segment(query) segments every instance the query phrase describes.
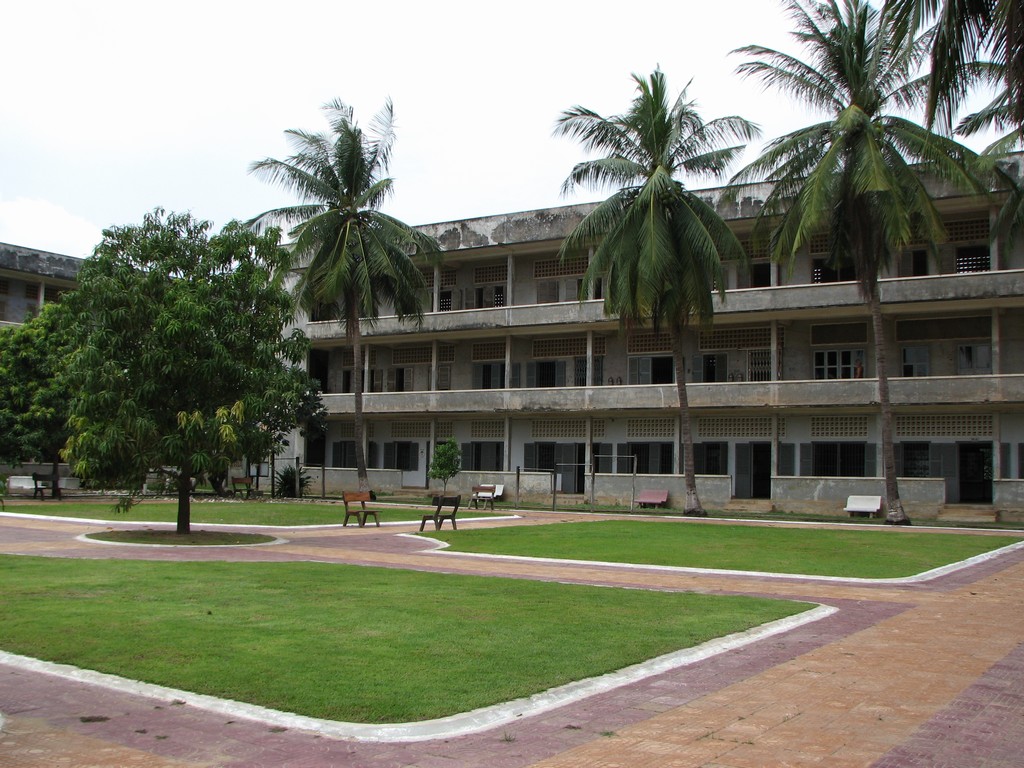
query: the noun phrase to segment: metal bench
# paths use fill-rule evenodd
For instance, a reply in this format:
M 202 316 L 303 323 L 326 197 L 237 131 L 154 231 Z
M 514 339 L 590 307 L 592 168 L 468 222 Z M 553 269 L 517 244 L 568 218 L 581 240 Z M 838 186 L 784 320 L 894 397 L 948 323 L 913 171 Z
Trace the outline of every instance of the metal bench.
M 367 509 L 366 502 L 371 501 L 371 495 L 369 491 L 343 491 L 343 501 L 345 508 L 345 515 L 343 523 L 343 527 L 347 526 L 349 518 L 355 516 L 359 527 L 365 527 L 367 516 L 372 514 L 375 518 L 376 526 L 380 526 L 379 518 L 376 510 L 372 509 Z M 361 509 L 350 510 L 349 505 L 350 501 L 351 503 L 360 502 Z
M 848 513 L 850 517 L 858 516 L 863 517 L 879 516 L 881 514 L 882 496 L 869 496 L 853 495 L 849 496 L 844 511 Z

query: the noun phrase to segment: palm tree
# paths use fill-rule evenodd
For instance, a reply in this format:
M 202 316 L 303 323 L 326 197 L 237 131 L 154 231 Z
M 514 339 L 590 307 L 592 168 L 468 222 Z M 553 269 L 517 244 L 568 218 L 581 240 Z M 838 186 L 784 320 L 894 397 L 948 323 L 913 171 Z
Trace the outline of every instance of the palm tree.
M 585 298 L 598 281 L 602 281 L 606 314 L 617 315 L 627 331 L 651 321 L 656 331 L 663 326 L 671 337 L 684 447 L 685 513 L 705 515 L 696 490 L 693 446 L 685 381 L 683 338 L 692 320 L 707 321 L 713 313 L 713 290 L 724 296 L 723 258 L 742 258 L 742 247 L 712 206 L 685 188 L 677 176 L 683 174 L 718 178 L 744 146 L 722 146 L 733 139 L 750 140 L 758 135 L 757 127 L 736 116 L 704 122 L 684 90 L 671 102 L 663 72 L 655 71 L 648 80 L 633 74 L 637 92 L 628 113 L 606 118 L 579 105 L 562 113 L 557 122 L 556 135 L 572 137 L 603 157 L 578 163 L 562 186 L 565 193 L 579 186 L 614 187 L 617 191 L 591 211 L 564 241 L 559 254 L 563 259 L 593 250 L 580 293 Z
M 278 223 L 292 226 L 295 258 L 307 265 L 295 289 L 301 307 L 318 319 L 341 319 L 353 350 L 354 438 L 359 490 L 369 490 L 363 441 L 363 355 L 360 319 L 372 323 L 379 315 L 382 306 L 390 306 L 399 320 L 422 321 L 422 302 L 427 290 L 424 277 L 413 261 L 414 255 L 433 259 L 440 252 L 436 241 L 379 210 L 393 190 L 393 180 L 387 176 L 395 134 L 392 105 L 389 100 L 365 133 L 354 120 L 352 108 L 336 100 L 324 106 L 331 128 L 330 134 L 291 130 L 285 132 L 295 154 L 283 161 L 269 158 L 253 163 L 249 171 L 298 195 L 301 204 L 266 211 L 248 222 L 256 228 Z
M 943 224 L 921 178 L 926 174 L 978 192 L 980 188 L 968 169 L 975 158 L 968 149 L 892 112 L 920 104 L 927 85 L 926 78 L 913 78 L 929 54 L 931 35 L 916 37 L 911 45 L 899 45 L 894 30 L 866 0 L 787 1 L 788 9 L 797 27 L 793 34 L 810 56 L 806 60 L 755 44 L 737 50 L 753 58 L 737 70 L 791 94 L 829 115 L 826 120 L 770 141 L 759 158 L 739 173 L 732 181 L 772 180 L 773 186 L 756 223 L 761 231 L 770 230 L 770 247 L 774 259 L 790 263 L 813 236 L 826 232 L 833 264 L 852 263 L 872 320 L 881 420 L 881 441 L 888 524 L 910 524 L 899 496 L 894 457 L 888 377 L 888 343 L 883 328 L 878 283 L 879 274 L 888 267 L 892 255 L 920 238 L 932 243 L 945 239 Z
M 947 125 L 951 125 L 956 109 L 980 77 L 988 73 L 1002 82 L 1002 96 L 1008 120 L 1019 133 L 1024 125 L 1024 8 L 1018 0 L 886 0 L 885 13 L 892 20 L 898 41 L 913 41 L 915 33 L 928 22 L 936 20 L 936 29 L 931 48 L 931 68 L 927 115 L 929 123 L 939 114 Z M 979 66 L 975 59 L 981 53 L 988 54 L 995 67 Z

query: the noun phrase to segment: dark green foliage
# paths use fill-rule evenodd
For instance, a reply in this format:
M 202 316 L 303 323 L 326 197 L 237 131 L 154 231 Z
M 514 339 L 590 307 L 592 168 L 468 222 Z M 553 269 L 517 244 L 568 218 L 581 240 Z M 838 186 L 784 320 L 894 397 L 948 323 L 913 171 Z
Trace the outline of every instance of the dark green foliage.
M 284 498 L 294 498 L 307 495 L 307 490 L 311 484 L 311 478 L 303 471 L 297 472 L 295 466 L 287 465 L 275 474 L 275 497 Z M 297 479 L 299 484 L 297 487 Z
M 267 457 L 285 431 L 293 426 L 313 384 L 297 365 L 307 355 L 308 341 L 300 331 L 284 332 L 293 317 L 293 300 L 282 284 L 291 260 L 281 247 L 276 229 L 261 236 L 234 222 L 217 235 L 207 235 L 211 224 L 157 209 L 139 225 L 110 228 L 80 273 L 80 287 L 66 302 L 74 314 L 78 348 L 69 361 L 67 380 L 74 385 L 67 456 L 78 476 L 106 485 L 138 490 L 149 472 L 159 471 L 171 478 L 179 497 L 178 532 L 189 531 L 189 495 L 194 477 L 222 474 L 242 456 Z
M 0 462 L 14 465 L 34 461 L 52 464 L 55 476 L 60 452 L 69 436 L 65 426 L 71 394 L 70 383 L 58 376 L 68 357 L 72 340 L 68 327 L 68 312 L 58 304 L 47 304 L 37 317 L 31 318 L 22 325 L 0 329 Z M 54 495 L 59 495 L 58 484 L 53 482 Z

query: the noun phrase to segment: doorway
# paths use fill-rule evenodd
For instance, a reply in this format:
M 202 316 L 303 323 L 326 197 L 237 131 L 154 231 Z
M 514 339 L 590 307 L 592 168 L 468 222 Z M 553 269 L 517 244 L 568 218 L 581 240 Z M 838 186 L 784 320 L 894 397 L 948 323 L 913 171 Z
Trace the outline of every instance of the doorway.
M 772 455 L 770 442 L 736 443 L 736 470 L 734 494 L 736 498 L 767 499 L 771 498 L 771 473 Z
M 975 503 L 984 504 L 991 503 L 993 499 L 993 456 L 991 443 L 958 443 L 959 503 Z

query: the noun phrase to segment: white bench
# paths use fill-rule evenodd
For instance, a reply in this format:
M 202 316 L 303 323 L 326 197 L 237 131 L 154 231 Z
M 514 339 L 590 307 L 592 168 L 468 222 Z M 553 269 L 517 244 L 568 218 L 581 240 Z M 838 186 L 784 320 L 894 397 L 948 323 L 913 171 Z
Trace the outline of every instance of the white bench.
M 495 484 L 489 485 L 474 486 L 471 498 L 470 505 L 474 508 L 478 508 L 481 501 L 485 506 L 488 504 L 493 511 L 495 499 L 500 499 L 503 494 L 504 484 Z
M 854 495 L 848 497 L 847 503 L 844 511 L 848 513 L 852 517 L 856 516 L 867 517 L 880 515 L 882 503 L 882 496 L 866 496 Z
M 9 495 L 30 495 L 34 497 L 38 495 L 43 496 L 42 491 L 50 491 L 51 481 L 49 474 L 36 473 L 36 479 L 32 475 L 22 476 L 11 476 L 7 478 L 7 491 Z M 81 482 L 79 478 L 73 477 L 61 477 L 59 481 L 59 489 L 64 490 L 81 490 Z

